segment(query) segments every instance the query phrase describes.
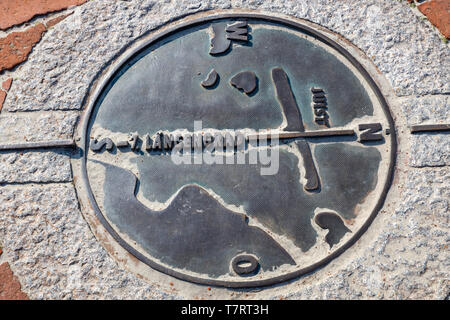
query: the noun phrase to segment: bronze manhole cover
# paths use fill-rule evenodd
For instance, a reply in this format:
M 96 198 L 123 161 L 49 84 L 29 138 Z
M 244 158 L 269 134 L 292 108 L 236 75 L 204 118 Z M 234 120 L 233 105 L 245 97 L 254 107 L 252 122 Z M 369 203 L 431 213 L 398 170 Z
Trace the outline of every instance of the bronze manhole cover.
M 365 230 L 382 205 L 390 183 L 395 155 L 395 130 L 386 103 L 375 83 L 355 59 L 339 45 L 309 27 L 283 19 L 251 14 L 225 14 L 203 18 L 169 28 L 144 44 L 129 55 L 111 72 L 93 98 L 84 123 L 83 172 L 91 204 L 103 225 L 116 241 L 133 255 L 156 270 L 196 283 L 233 287 L 247 287 L 274 284 L 308 272 L 331 260 L 352 244 Z

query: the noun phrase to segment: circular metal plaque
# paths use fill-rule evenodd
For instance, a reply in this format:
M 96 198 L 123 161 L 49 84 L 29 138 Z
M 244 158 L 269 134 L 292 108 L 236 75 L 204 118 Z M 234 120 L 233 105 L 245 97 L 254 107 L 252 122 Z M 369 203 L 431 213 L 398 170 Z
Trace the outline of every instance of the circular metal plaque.
M 356 59 L 336 43 L 310 27 L 284 19 L 252 14 L 222 14 L 202 18 L 168 28 L 125 56 L 107 76 L 93 97 L 84 122 L 83 172 L 91 204 L 103 225 L 119 244 L 140 260 L 158 271 L 196 283 L 232 287 L 246 287 L 268 285 L 294 278 L 330 261 L 350 246 L 366 229 L 382 205 L 391 180 L 395 153 L 395 130 L 385 100 L 374 82 Z

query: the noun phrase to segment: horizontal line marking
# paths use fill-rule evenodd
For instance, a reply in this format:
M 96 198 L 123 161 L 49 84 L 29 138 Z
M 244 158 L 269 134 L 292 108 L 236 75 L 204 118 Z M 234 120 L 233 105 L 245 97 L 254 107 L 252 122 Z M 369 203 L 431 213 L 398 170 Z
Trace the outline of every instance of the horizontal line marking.
M 412 125 L 410 128 L 411 133 L 421 132 L 425 132 L 444 131 L 450 131 L 450 124 L 424 124 L 422 125 Z
M 265 137 L 269 138 L 272 136 L 278 136 L 279 139 L 300 138 L 328 137 L 331 136 L 351 136 L 355 134 L 355 130 L 317 130 L 319 131 L 296 132 L 283 132 L 276 134 L 271 133 L 263 134 L 265 133 L 260 134 L 250 135 L 249 134 L 248 139 L 254 140 L 260 137 L 264 138 Z
M 74 141 L 72 139 L 68 139 L 66 140 L 45 141 L 41 142 L 29 142 L 14 144 L 0 144 L 0 151 L 3 151 L 8 150 L 6 151 L 19 150 L 30 149 L 47 148 L 74 147 L 75 145 Z

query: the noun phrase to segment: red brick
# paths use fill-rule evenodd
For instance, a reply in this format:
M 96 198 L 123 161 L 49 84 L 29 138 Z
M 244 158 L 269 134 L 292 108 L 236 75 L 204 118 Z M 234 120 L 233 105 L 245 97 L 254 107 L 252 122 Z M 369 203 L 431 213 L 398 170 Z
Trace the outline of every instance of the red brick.
M 8 79 L 2 83 L 2 89 L 6 91 L 7 92 L 10 88 L 13 80 L 14 79 L 10 78 Z
M 10 268 L 9 264 L 6 262 L 0 265 L 0 300 L 29 300 L 28 296 L 21 290 L 21 286 L 16 276 L 15 276 Z
M 425 2 L 419 5 L 418 8 L 424 15 L 426 15 L 430 22 L 439 29 L 439 30 L 446 38 L 450 38 L 450 0 L 432 0 L 431 1 Z
M 0 91 L 0 113 L 3 106 L 3 104 L 7 94 L 6 93 L 5 91 L 1 90 Z
M 0 39 L 0 72 L 6 69 L 10 69 L 22 62 L 26 60 L 32 49 L 35 44 L 40 41 L 43 34 L 46 30 L 45 26 L 41 23 L 37 25 L 27 29 L 22 32 L 14 32 L 8 35 L 7 37 Z
M 49 28 L 55 25 L 73 13 L 71 11 L 71 13 L 64 15 L 58 17 L 50 20 L 46 22 L 45 23 L 46 27 Z
M 51 12 L 62 10 L 74 5 L 79 5 L 84 3 L 88 0 L 0 0 L 0 29 L 4 30 L 12 26 L 21 24 L 33 18 L 33 17 Z

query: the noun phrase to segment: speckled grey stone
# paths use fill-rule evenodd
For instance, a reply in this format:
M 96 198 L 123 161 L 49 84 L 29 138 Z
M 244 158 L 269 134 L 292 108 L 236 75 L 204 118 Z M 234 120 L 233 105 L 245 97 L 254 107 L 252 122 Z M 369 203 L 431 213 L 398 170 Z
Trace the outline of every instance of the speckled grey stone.
M 421 97 L 419 96 L 406 97 L 399 100 L 408 125 L 435 123 L 450 123 L 450 95 L 433 95 Z
M 438 166 L 450 165 L 450 135 L 447 133 L 416 133 L 411 138 L 409 142 L 411 147 L 409 165 L 415 167 Z
M 56 184 L 41 186 L 8 186 L 0 187 L 0 235 L 4 250 L 4 254 L 9 260 L 12 268 L 21 281 L 22 289 L 33 299 L 157 299 L 169 299 L 174 297 L 150 286 L 133 275 L 119 268 L 95 239 L 79 211 L 78 203 L 72 184 Z
M 364 51 L 387 78 L 398 95 L 445 93 L 450 92 L 450 72 L 446 66 L 450 65 L 450 54 L 448 48 L 430 28 L 427 24 L 420 20 L 405 3 L 388 0 L 379 1 L 363 0 L 334 1 L 330 0 L 300 1 L 238 1 L 222 0 L 200 1 L 117 1 L 95 0 L 76 8 L 74 14 L 64 20 L 48 32 L 34 49 L 27 63 L 19 73 L 5 102 L 5 109 L 11 111 L 34 110 L 54 110 L 81 109 L 88 88 L 102 69 L 111 59 L 120 54 L 126 45 L 147 32 L 167 22 L 188 14 L 209 9 L 242 8 L 258 9 L 287 14 L 312 21 L 342 35 Z
M 63 139 L 71 139 L 77 122 L 78 116 L 78 112 L 46 112 L 38 113 L 34 112 L 28 113 L 2 113 L 0 116 L 0 144 L 13 144 L 36 141 L 45 141 Z
M 37 182 L 67 182 L 72 180 L 72 176 L 70 164 L 70 158 L 68 154 L 63 151 L 44 151 L 39 151 L 6 152 L 4 151 L 0 152 L 0 183 L 14 183 Z
M 416 133 L 411 135 L 409 142 L 410 146 L 409 165 L 414 167 L 437 166 L 450 165 L 450 135 L 447 133 Z M 408 126 L 419 124 L 431 124 L 450 123 L 450 95 L 432 95 L 423 97 L 407 97 L 400 99 L 403 113 L 406 117 L 406 121 Z

